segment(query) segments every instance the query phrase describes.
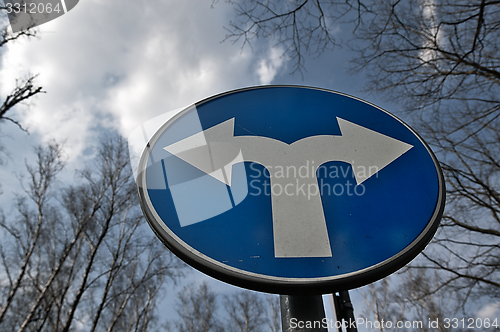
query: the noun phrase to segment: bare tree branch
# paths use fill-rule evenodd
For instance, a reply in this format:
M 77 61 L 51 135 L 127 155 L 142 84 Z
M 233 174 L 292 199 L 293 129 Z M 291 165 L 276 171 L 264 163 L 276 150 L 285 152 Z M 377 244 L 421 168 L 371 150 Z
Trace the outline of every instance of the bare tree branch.
M 283 1 L 261 0 L 252 0 L 250 1 L 237 1 L 231 2 L 234 6 L 236 14 L 236 19 L 230 22 L 225 40 L 230 40 L 233 44 L 241 42 L 243 48 L 248 44 L 251 48 L 253 40 L 260 38 L 270 39 L 275 47 L 280 46 L 284 49 L 283 55 L 292 63 L 292 73 L 305 71 L 305 55 L 320 56 L 323 52 L 332 50 L 340 44 L 335 35 L 336 25 L 341 22 L 354 21 L 359 22 L 359 18 L 368 8 L 360 1 L 330 1 L 308 0 Z M 353 10 L 357 11 L 358 18 L 347 17 L 348 13 Z
M 135 186 L 125 143 L 122 138 L 111 137 L 102 141 L 100 151 L 92 168 L 79 172 L 79 184 L 57 189 L 58 195 L 49 192 L 56 182 L 56 173 L 62 169 L 63 163 L 52 155 L 61 156 L 56 148 L 39 149 L 37 166 L 27 165 L 30 181 L 26 186 L 24 196 L 18 199 L 19 220 L 2 220 L 3 238 L 12 239 L 13 251 L 1 250 L 3 264 L 0 268 L 0 273 L 16 274 L 17 278 L 10 278 L 9 290 L 0 292 L 3 319 L 0 323 L 0 329 L 12 331 L 70 331 L 80 324 L 91 330 L 147 331 L 155 326 L 157 319 L 156 305 L 160 291 L 168 280 L 174 280 L 182 274 L 182 266 L 156 239 L 146 227 L 138 203 Z

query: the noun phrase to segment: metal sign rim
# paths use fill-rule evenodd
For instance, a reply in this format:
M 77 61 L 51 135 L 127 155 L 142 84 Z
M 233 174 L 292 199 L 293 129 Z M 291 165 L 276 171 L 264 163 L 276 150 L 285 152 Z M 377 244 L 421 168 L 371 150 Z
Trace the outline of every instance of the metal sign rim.
M 436 157 L 428 145 L 416 131 L 396 116 L 376 105 L 356 97 L 343 93 L 327 89 L 300 85 L 268 85 L 264 86 L 254 86 L 228 91 L 206 98 L 185 108 L 160 127 L 152 137 L 141 155 L 138 170 L 137 183 L 141 207 L 148 223 L 158 238 L 175 254 L 189 265 L 210 276 L 233 285 L 253 290 L 279 294 L 323 294 L 356 288 L 370 283 L 389 275 L 403 267 L 416 257 L 428 244 L 437 230 L 444 211 L 445 201 L 445 184 L 442 170 Z M 423 231 L 407 246 L 401 251 L 387 259 L 369 267 L 356 271 L 336 276 L 312 278 L 290 278 L 270 276 L 246 271 L 229 266 L 207 256 L 193 248 L 169 229 L 156 212 L 149 198 L 145 185 L 145 170 L 150 151 L 162 133 L 167 128 L 181 116 L 191 110 L 196 106 L 227 95 L 250 90 L 276 88 L 287 88 L 287 87 L 319 90 L 351 98 L 372 106 L 390 116 L 406 127 L 423 144 L 433 161 L 438 179 L 438 197 L 433 214 Z

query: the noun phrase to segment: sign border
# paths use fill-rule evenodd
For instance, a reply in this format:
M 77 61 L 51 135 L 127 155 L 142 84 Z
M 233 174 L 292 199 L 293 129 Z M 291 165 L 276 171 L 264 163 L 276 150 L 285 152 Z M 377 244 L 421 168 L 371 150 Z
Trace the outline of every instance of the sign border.
M 268 85 L 264 86 L 253 86 L 224 92 L 204 99 L 185 108 L 160 127 L 150 139 L 141 156 L 138 169 L 137 184 L 141 207 L 148 223 L 156 235 L 165 245 L 171 251 L 189 265 L 206 274 L 227 283 L 240 287 L 262 292 L 293 295 L 324 294 L 351 289 L 363 286 L 388 276 L 403 267 L 416 257 L 428 244 L 436 232 L 443 214 L 445 205 L 445 183 L 442 170 L 436 157 L 428 145 L 419 134 L 399 118 L 378 106 L 356 97 L 343 93 L 327 89 L 300 85 Z M 332 93 L 354 99 L 369 105 L 389 115 L 402 124 L 414 134 L 424 146 L 433 160 L 438 178 L 438 197 L 435 209 L 425 228 L 416 239 L 395 255 L 377 264 L 357 271 L 335 276 L 312 278 L 290 278 L 270 276 L 246 271 L 229 266 L 211 258 L 196 250 L 186 243 L 167 227 L 155 210 L 152 204 L 146 189 L 145 168 L 151 149 L 167 127 L 181 116 L 193 109 L 193 107 L 227 95 L 250 90 L 287 87 L 317 90 Z

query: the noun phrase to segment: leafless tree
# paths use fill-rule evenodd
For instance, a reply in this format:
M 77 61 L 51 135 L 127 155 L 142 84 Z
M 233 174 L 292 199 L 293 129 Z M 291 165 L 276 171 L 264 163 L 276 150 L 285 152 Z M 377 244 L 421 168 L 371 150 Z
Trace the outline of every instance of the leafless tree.
M 434 332 L 469 331 L 471 314 L 463 312 L 461 306 L 463 300 L 461 292 L 450 292 L 445 290 L 435 291 L 442 284 L 440 275 L 431 270 L 420 269 L 418 270 L 411 270 L 400 278 L 389 277 L 367 287 L 361 292 L 366 302 L 366 306 L 361 316 L 365 321 L 364 327 L 376 331 L 411 331 Z M 487 327 L 481 327 L 485 331 L 495 331 L 496 328 L 486 323 Z
M 236 13 L 235 19 L 230 22 L 227 28 L 228 33 L 225 39 L 235 43 L 241 43 L 243 48 L 247 45 L 252 47 L 252 40 L 259 38 L 267 38 L 273 41 L 275 46 L 281 46 L 284 50 L 283 54 L 292 64 L 292 72 L 302 72 L 305 68 L 305 55 L 320 56 L 323 52 L 333 50 L 335 46 L 339 46 L 341 41 L 335 32 L 339 23 L 357 22 L 362 14 L 369 9 L 359 0 L 332 0 L 328 1 L 308 0 L 279 1 L 273 0 L 256 0 L 234 1 L 228 0 L 234 5 Z M 213 4 L 219 1 L 213 0 Z M 356 15 L 352 15 L 355 11 Z
M 266 309 L 263 298 L 257 293 L 249 291 L 241 291 L 224 297 L 224 307 L 229 317 L 228 324 L 228 330 L 232 331 L 249 332 L 254 332 L 263 331 L 263 327 L 266 323 L 267 318 L 265 314 Z
M 34 81 L 37 75 L 35 75 L 23 80 L 18 80 L 15 87 L 12 92 L 8 95 L 0 106 L 0 120 L 6 120 L 15 124 L 24 130 L 25 130 L 19 122 L 7 114 L 10 111 L 18 104 L 23 102 L 35 95 L 43 92 L 41 87 L 35 86 Z M 15 33 L 9 32 L 8 26 L 5 26 L 0 33 L 0 47 L 7 46 L 5 45 L 22 39 L 36 36 L 36 31 L 33 29 L 28 29 Z M 0 7 L 0 11 L 5 9 L 4 7 Z
M 447 207 L 441 228 L 432 246 L 423 253 L 428 262 L 418 263 L 413 267 L 439 270 L 443 279 L 439 287 L 448 287 L 452 290 L 463 290 L 467 300 L 470 294 L 481 294 L 498 298 L 500 294 L 500 203 L 500 164 L 498 160 L 500 149 L 500 56 L 500 1 L 418 1 L 376 2 L 370 9 L 378 14 L 367 24 L 358 29 L 358 36 L 365 43 L 357 63 L 371 74 L 371 88 L 401 103 L 407 111 L 414 115 L 414 123 L 437 153 L 442 163 L 447 182 Z
M 390 287 L 392 283 L 386 278 L 376 283 L 370 284 L 366 288 L 361 290 L 362 295 L 365 300 L 366 305 L 360 317 L 366 321 L 375 322 L 390 321 L 392 322 L 401 321 L 406 317 L 407 311 L 406 304 L 405 302 L 395 301 L 395 299 L 400 297 L 396 296 Z M 405 330 L 397 327 L 388 329 L 386 325 L 380 324 L 373 329 L 381 332 L 389 330 L 395 332 Z
M 281 332 L 281 322 L 280 301 L 279 296 L 267 294 L 266 297 L 267 307 L 267 317 L 266 322 L 272 332 Z
M 16 105 L 25 101 L 37 94 L 43 92 L 41 87 L 35 86 L 34 81 L 37 76 L 31 76 L 25 80 L 20 80 L 16 82 L 16 86 L 12 92 L 7 96 L 0 107 L 0 120 L 9 121 L 17 125 L 22 130 L 26 131 L 19 121 L 11 117 L 9 113 Z
M 24 183 L 24 193 L 16 198 L 17 216 L 2 216 L 0 224 L 3 233 L 0 248 L 2 282 L 0 286 L 0 329 L 8 331 L 68 331 L 76 329 L 91 331 L 150 331 L 155 329 L 157 316 L 155 308 L 166 281 L 175 279 L 181 272 L 179 263 L 156 239 L 146 227 L 138 203 L 138 198 L 124 140 L 119 137 L 108 137 L 102 141 L 93 166 L 79 172 L 75 184 L 62 187 L 57 186 L 56 177 L 64 165 L 61 146 L 54 143 L 45 148 L 36 148 L 37 164 L 27 166 L 28 177 Z
M 197 285 L 193 283 L 185 287 L 179 292 L 176 307 L 179 318 L 175 325 L 178 331 L 183 332 L 239 331 L 246 332 L 268 331 L 277 332 L 281 332 L 280 319 L 279 297 L 271 295 L 265 295 L 251 291 L 234 291 L 225 295 L 220 295 L 214 292 L 206 282 Z M 221 312 L 219 308 L 221 304 L 225 310 Z M 167 326 L 166 330 L 171 330 L 171 326 Z
M 25 132 L 26 130 L 19 121 L 12 116 L 12 111 L 14 110 L 15 106 L 26 102 L 31 98 L 36 95 L 44 92 L 41 87 L 36 85 L 35 82 L 36 75 L 31 75 L 25 79 L 21 79 L 11 83 L 16 85 L 15 86 L 10 94 L 6 96 L 0 105 L 0 123 L 7 121 L 13 123 Z M 32 29 L 29 29 L 14 33 L 9 32 L 8 26 L 5 26 L 0 33 L 0 48 L 5 46 L 8 44 L 22 39 L 36 36 L 36 31 Z M 0 152 L 6 153 L 5 148 L 0 145 Z M 6 8 L 0 7 L 0 12 Z
M 206 282 L 199 285 L 193 284 L 187 285 L 178 293 L 177 310 L 180 319 L 176 325 L 179 332 L 220 332 L 224 331 L 223 325 L 216 315 L 216 312 L 218 307 L 217 300 L 217 296 L 210 288 Z

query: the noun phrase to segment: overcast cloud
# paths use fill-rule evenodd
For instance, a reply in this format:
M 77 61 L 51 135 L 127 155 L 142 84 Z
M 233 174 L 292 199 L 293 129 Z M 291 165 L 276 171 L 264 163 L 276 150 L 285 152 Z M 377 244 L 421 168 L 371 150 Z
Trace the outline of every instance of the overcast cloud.
M 127 1 L 113 2 L 97 0 L 80 1 L 76 8 L 60 18 L 40 26 L 39 38 L 9 44 L 3 54 L 0 71 L 0 93 L 4 96 L 11 91 L 17 78 L 36 73 L 41 74 L 36 80 L 48 94 L 38 96 L 29 110 L 21 114 L 21 121 L 35 134 L 41 135 L 43 142 L 53 138 L 60 141 L 65 140 L 71 158 L 77 157 L 94 138 L 101 129 L 114 128 L 126 136 L 141 123 L 164 112 L 184 106 L 219 92 L 252 85 L 273 83 L 273 78 L 286 67 L 280 50 L 265 46 L 254 45 L 254 52 L 249 48 L 242 50 L 228 42 L 221 43 L 225 36 L 224 25 L 232 14 L 232 8 L 221 2 L 212 10 L 210 1 L 185 0 L 181 1 Z

